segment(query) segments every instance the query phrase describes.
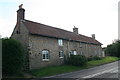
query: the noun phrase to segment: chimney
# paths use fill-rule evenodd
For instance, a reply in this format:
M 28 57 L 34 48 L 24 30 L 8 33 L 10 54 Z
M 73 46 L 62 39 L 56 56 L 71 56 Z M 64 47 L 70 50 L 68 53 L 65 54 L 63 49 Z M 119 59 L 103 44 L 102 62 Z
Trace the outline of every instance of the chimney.
M 78 27 L 77 29 L 74 25 L 73 32 L 76 34 L 78 34 Z
M 17 10 L 17 22 L 20 22 L 20 20 L 24 20 L 24 16 L 25 12 L 24 14 L 25 10 L 25 9 L 22 8 L 23 4 L 22 4 L 19 6 L 19 10 Z
M 95 39 L 95 34 L 92 34 L 92 38 Z

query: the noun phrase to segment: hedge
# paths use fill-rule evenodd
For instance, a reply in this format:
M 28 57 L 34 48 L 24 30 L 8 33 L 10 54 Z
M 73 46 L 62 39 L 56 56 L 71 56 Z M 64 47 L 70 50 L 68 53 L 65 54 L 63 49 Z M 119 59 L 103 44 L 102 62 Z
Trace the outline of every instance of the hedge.
M 3 38 L 2 41 L 2 74 L 5 75 L 14 75 L 22 71 L 24 63 L 25 56 L 24 55 L 24 50 L 21 44 L 19 44 L 21 43 L 13 39 L 5 38 L 7 39 Z

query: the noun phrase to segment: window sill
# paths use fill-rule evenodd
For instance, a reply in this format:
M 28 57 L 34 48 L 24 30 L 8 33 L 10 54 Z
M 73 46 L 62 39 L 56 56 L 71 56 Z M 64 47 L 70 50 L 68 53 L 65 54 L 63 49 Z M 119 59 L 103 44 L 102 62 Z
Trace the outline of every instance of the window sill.
M 63 58 L 65 57 L 58 57 L 62 59 Z
M 50 60 L 48 59 L 42 59 L 42 61 L 46 61 L 46 62 Z

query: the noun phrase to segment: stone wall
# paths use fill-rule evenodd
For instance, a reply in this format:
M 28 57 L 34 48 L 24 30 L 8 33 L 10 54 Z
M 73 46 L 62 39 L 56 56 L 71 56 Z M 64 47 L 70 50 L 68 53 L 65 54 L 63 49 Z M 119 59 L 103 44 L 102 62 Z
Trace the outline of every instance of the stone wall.
M 30 69 L 38 68 L 43 67 L 54 65 L 58 65 L 63 63 L 64 59 L 63 58 L 59 58 L 59 54 L 60 48 L 59 50 L 60 47 L 56 44 L 58 44 L 57 41 L 57 39 L 45 37 L 38 36 L 34 35 L 30 35 L 29 38 L 30 52 L 31 52 L 30 55 Z M 49 61 L 42 61 L 42 51 L 44 50 L 48 50 L 50 53 L 50 57 Z M 65 52 L 66 48 L 65 45 L 63 48 L 61 45 L 61 50 L 64 50 Z
M 12 36 L 11 34 L 11 38 L 12 38 L 19 41 L 21 43 L 25 50 L 25 55 L 26 57 L 25 62 L 26 60 L 25 64 L 25 68 L 23 69 L 28 70 L 29 70 L 29 61 L 28 48 L 28 37 L 29 37 L 28 33 L 29 35 L 28 31 L 25 26 L 22 22 L 22 20 L 19 26 L 18 24 L 13 31 Z M 20 32 L 19 33 L 16 31 L 20 30 Z
M 42 67 L 45 67 L 55 65 L 59 65 L 63 63 L 64 63 L 64 58 L 60 58 L 59 56 L 59 52 L 60 50 L 64 51 L 64 55 L 67 56 L 68 56 L 70 51 L 77 51 L 77 54 L 80 55 L 85 55 L 86 57 L 93 56 L 101 56 L 101 47 L 97 45 L 82 43 L 74 41 L 63 40 L 63 46 L 59 46 L 58 43 L 58 39 L 56 38 L 45 37 L 36 35 L 30 35 L 29 38 L 30 54 L 30 69 L 34 69 Z M 48 50 L 50 53 L 50 57 L 49 61 L 42 61 L 42 50 Z M 80 46 L 81 44 L 82 46 L 82 47 Z
M 64 58 L 60 58 L 59 55 L 59 51 L 63 51 L 65 56 L 69 56 L 69 53 L 72 51 L 76 51 L 77 53 L 77 55 L 85 55 L 86 57 L 93 56 L 100 56 L 101 58 L 102 54 L 102 49 L 100 45 L 95 45 L 86 43 L 82 43 L 77 41 L 63 40 L 63 46 L 59 46 L 58 43 L 58 39 L 56 38 L 47 37 L 38 35 L 33 35 L 29 33 L 24 24 L 23 25 L 21 21 L 20 28 L 20 34 L 17 33 L 18 27 L 15 28 L 11 37 L 12 38 L 13 38 L 20 41 L 24 47 L 26 52 L 25 55 L 26 53 L 26 68 L 29 69 L 33 69 L 45 67 L 50 66 L 63 64 L 64 62 Z M 50 54 L 50 57 L 49 61 L 43 61 L 42 58 L 42 51 L 44 50 L 48 50 Z

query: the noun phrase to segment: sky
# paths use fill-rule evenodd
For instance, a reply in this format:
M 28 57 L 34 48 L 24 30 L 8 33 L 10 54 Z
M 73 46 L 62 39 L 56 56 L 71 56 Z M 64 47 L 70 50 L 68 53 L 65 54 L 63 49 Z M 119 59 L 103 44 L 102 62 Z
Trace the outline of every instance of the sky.
M 73 28 L 74 26 L 78 28 L 79 30 L 79 34 L 85 35 L 91 37 L 91 34 L 95 34 L 96 38 L 96 40 L 100 41 L 103 44 L 102 47 L 105 47 L 110 44 L 116 39 L 118 39 L 118 4 L 119 0 L 0 0 L 0 35 L 3 37 L 10 37 L 14 28 L 16 24 L 17 15 L 16 11 L 20 8 L 18 6 L 21 4 L 23 4 L 23 8 L 25 9 L 25 18 L 26 20 L 30 20 L 36 22 L 37 22 L 55 27 L 70 31 L 73 31 Z

